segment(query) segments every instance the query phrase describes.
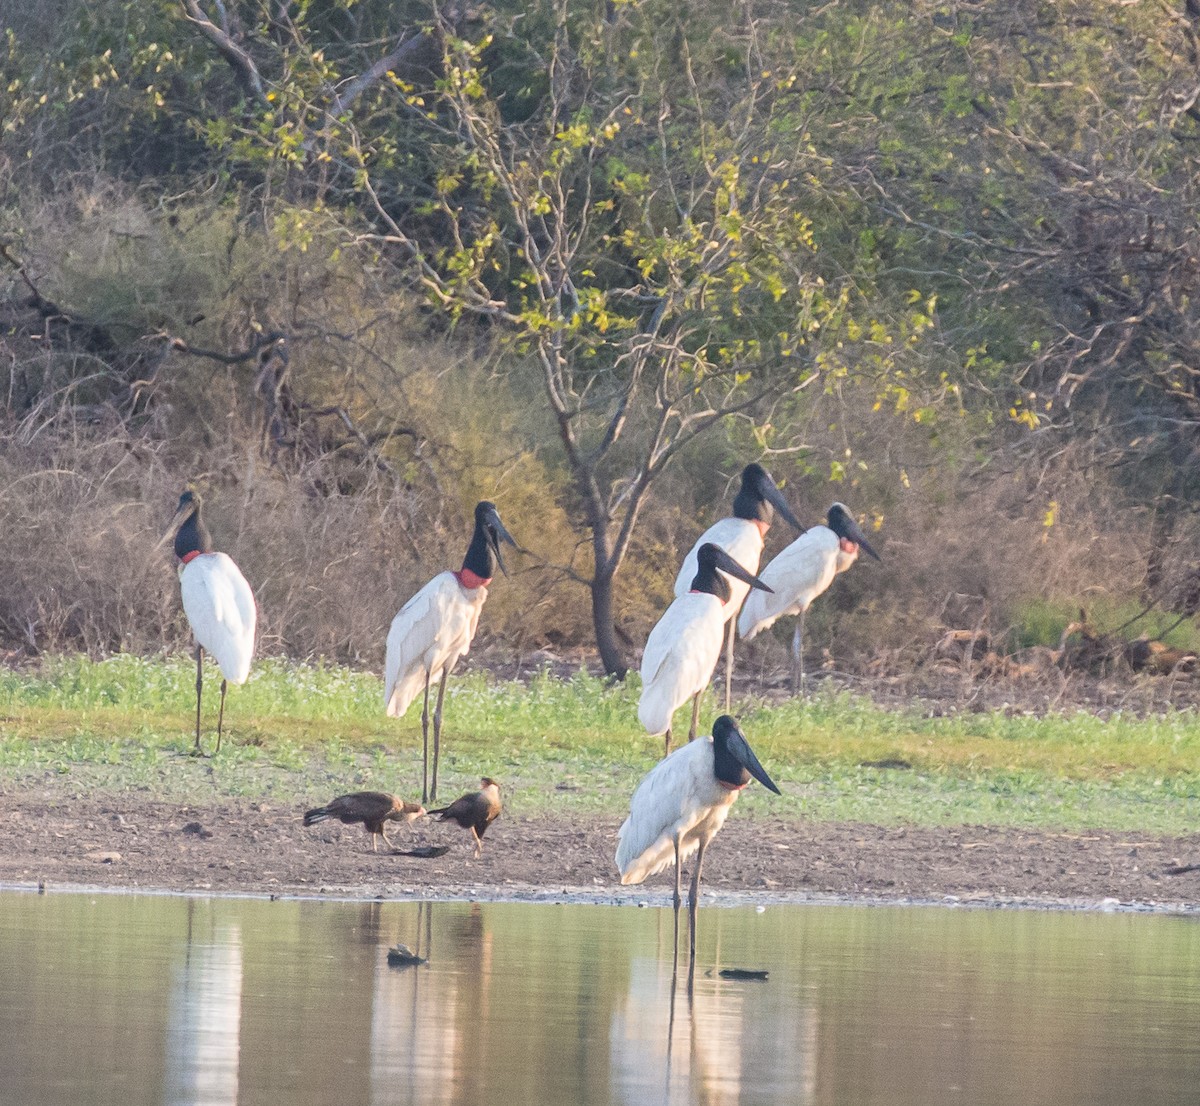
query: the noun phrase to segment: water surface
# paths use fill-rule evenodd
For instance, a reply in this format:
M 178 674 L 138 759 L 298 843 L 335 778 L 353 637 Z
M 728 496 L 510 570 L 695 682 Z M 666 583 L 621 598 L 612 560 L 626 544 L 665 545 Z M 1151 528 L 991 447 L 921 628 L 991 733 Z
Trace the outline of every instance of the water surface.
M 695 996 L 671 987 L 671 911 L 587 905 L 344 902 L 0 892 L 0 1103 L 43 1104 L 392 1104 L 746 1103 L 859 1104 L 1013 1103 L 1163 1106 L 1196 1102 L 1200 1080 L 1200 928 L 1196 919 L 1155 916 L 832 906 L 702 909 Z M 387 967 L 386 948 L 402 940 L 430 960 L 423 968 Z M 715 974 L 720 967 L 767 969 L 766 983 L 729 982 Z

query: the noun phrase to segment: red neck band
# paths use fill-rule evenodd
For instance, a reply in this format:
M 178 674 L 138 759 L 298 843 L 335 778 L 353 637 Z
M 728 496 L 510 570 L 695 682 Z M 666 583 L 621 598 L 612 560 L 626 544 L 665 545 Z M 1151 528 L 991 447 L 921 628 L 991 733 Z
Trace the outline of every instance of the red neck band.
M 770 527 L 771 523 L 768 521 L 760 519 L 753 519 L 751 520 L 758 529 L 761 536 L 765 539 Z
M 183 555 L 180 559 L 181 565 L 187 565 L 194 559 L 202 555 L 202 551 L 198 550 L 192 550 Z
M 723 789 L 733 792 L 737 792 L 745 788 L 749 783 L 733 784 L 729 783 L 723 780 L 718 779 L 717 781 Z
M 473 590 L 487 585 L 491 582 L 491 578 L 485 578 L 478 575 L 470 569 L 464 566 L 463 568 L 453 574 L 456 578 L 462 587 L 468 590 Z
M 855 555 L 858 551 L 858 544 L 849 539 L 843 537 L 839 539 L 839 547 L 842 552 L 849 555 Z
M 691 589 L 687 594 L 696 594 L 698 595 L 702 594 L 711 595 L 719 601 L 723 607 L 729 601 L 721 598 L 713 593 L 701 591 L 696 589 Z

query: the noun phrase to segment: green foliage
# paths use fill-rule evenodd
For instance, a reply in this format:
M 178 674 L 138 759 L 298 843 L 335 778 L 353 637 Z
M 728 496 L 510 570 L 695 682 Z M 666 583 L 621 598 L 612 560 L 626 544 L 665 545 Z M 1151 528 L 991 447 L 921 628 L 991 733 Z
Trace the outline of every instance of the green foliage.
M 1152 717 L 988 713 L 926 717 L 917 711 L 885 711 L 846 693 L 824 694 L 775 706 L 741 703 L 736 710 L 760 757 L 785 790 L 786 807 L 752 788 L 743 799 L 748 809 L 778 816 L 936 825 L 961 823 L 1187 832 L 1200 812 L 1200 722 L 1191 711 Z M 248 684 L 230 691 L 229 742 L 211 765 L 188 759 L 193 668 L 186 662 L 120 656 L 98 663 L 74 657 L 53 658 L 37 673 L 2 673 L 0 707 L 8 720 L 0 745 L 0 763 L 11 780 L 47 771 L 76 775 L 90 786 L 118 789 L 149 784 L 167 796 L 184 796 L 202 780 L 220 794 L 273 795 L 285 800 L 334 785 L 410 788 L 421 763 L 418 710 L 399 722 L 382 717 L 382 686 L 377 676 L 329 665 L 257 664 Z M 503 778 L 514 810 L 563 809 L 617 815 L 658 753 L 657 739 L 647 738 L 636 722 L 637 682 L 618 687 L 581 673 L 568 680 L 538 674 L 527 684 L 491 681 L 478 674 L 452 680 L 447 693 L 444 761 L 449 779 L 466 785 L 483 773 Z M 863 762 L 903 757 L 912 771 L 864 767 Z M 717 710 L 710 699 L 702 717 L 709 726 Z

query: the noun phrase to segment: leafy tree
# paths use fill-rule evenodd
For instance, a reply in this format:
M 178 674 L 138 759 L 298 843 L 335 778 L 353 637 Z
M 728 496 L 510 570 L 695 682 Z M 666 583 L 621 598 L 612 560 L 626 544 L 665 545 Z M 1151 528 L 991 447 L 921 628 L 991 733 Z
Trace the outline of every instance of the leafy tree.
M 787 37 L 747 7 L 734 27 L 711 12 L 652 2 L 599 14 L 559 0 L 526 14 L 492 10 L 480 26 L 456 10 L 429 7 L 417 31 L 353 76 L 336 69 L 317 30 L 294 18 L 291 45 L 269 61 L 280 82 L 269 92 L 261 74 L 268 65 L 206 23 L 198 0 L 183 0 L 189 18 L 228 60 L 234 81 L 262 110 L 248 122 L 209 121 L 210 140 L 263 163 L 301 167 L 320 198 L 353 202 L 354 243 L 392 265 L 456 326 L 483 327 L 501 338 L 505 372 L 536 375 L 572 484 L 571 511 L 591 544 L 591 574 L 576 574 L 590 589 L 597 644 L 609 672 L 625 669 L 614 623 L 613 587 L 654 480 L 697 437 L 735 414 L 764 422 L 775 404 L 809 386 L 839 361 L 838 344 L 861 310 L 847 278 L 818 254 L 804 198 L 816 154 L 786 122 L 798 75 Z

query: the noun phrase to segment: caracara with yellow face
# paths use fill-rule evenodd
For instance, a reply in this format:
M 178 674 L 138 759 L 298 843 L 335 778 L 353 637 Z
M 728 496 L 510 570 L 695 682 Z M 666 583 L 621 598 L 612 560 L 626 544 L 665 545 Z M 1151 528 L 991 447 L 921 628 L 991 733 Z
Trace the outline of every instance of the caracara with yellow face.
M 478 792 L 464 794 L 446 807 L 430 810 L 429 815 L 440 814 L 440 821 L 453 821 L 472 832 L 475 844 L 474 856 L 477 860 L 481 855 L 481 841 L 488 827 L 499 815 L 502 809 L 499 783 L 485 776 L 481 781 L 481 788 Z

